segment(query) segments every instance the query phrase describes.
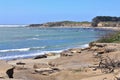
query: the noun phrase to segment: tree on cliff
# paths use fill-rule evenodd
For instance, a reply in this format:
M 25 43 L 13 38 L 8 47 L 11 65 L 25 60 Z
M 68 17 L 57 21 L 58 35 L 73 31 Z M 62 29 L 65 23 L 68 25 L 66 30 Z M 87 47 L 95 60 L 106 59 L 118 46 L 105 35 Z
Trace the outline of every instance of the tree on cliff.
M 116 17 L 106 16 L 98 16 L 92 19 L 92 26 L 95 27 L 97 26 L 99 22 L 108 22 L 109 21 L 116 22 L 120 21 L 120 17 Z

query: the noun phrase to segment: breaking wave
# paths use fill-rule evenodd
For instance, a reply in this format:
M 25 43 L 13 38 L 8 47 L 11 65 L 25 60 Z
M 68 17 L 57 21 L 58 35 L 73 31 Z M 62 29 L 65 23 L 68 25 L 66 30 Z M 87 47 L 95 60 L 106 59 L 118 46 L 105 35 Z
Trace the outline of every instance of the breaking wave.
M 12 49 L 0 50 L 0 52 L 3 52 L 1 53 L 6 52 L 23 52 L 33 50 L 38 50 L 46 48 L 47 47 L 34 47 L 30 48 L 24 48 L 16 49 Z

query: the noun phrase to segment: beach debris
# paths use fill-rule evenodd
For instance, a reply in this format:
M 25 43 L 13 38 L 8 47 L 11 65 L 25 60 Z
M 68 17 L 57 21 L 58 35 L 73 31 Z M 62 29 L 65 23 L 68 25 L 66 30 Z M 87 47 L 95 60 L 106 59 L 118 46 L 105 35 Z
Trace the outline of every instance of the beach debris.
M 39 55 L 34 58 L 35 59 L 47 58 L 48 57 L 44 54 L 45 55 Z

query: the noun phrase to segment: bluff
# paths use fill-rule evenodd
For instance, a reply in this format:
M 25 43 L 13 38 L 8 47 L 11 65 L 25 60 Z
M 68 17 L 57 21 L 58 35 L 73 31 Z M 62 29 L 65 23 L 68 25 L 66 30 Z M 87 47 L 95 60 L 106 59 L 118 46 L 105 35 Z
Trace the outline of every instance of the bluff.
M 77 27 L 75 26 L 79 27 L 83 26 L 86 27 L 90 27 L 91 25 L 91 23 L 86 21 L 82 22 L 68 21 L 63 21 L 59 22 L 50 22 L 42 24 L 30 24 L 29 27 Z
M 120 27 L 120 17 L 116 17 L 106 16 L 98 16 L 92 19 L 92 26 L 95 27 Z

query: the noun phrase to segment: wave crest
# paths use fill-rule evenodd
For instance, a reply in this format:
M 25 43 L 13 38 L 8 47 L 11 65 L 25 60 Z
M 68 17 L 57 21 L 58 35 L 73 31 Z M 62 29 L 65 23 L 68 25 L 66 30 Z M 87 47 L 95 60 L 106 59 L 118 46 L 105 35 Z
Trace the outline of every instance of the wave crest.
M 47 47 L 32 47 L 30 48 L 24 48 L 16 49 L 12 49 L 0 50 L 0 52 L 4 53 L 5 52 L 23 52 L 33 50 L 38 50 L 46 48 Z
M 18 55 L 8 56 L 0 57 L 0 59 L 5 60 L 17 59 L 24 58 L 34 57 L 35 56 L 49 53 L 59 53 L 63 51 L 64 50 L 60 50 L 56 51 L 44 51 L 37 53 L 32 53 L 28 54 Z

